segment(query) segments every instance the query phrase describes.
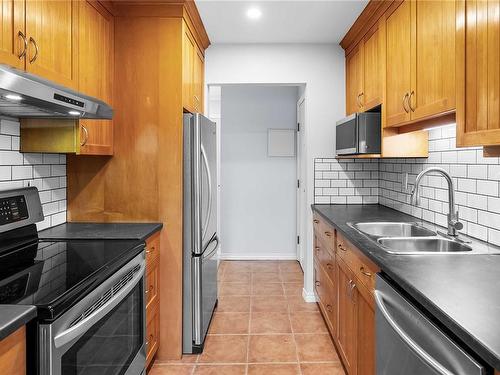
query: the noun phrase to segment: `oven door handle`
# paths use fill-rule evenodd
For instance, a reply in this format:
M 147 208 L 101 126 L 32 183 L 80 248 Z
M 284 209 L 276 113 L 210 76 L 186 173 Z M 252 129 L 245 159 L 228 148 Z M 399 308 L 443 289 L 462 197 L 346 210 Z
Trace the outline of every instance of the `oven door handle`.
M 142 261 L 139 270 L 131 280 L 106 303 L 101 307 L 90 315 L 73 326 L 62 332 L 54 337 L 54 344 L 56 348 L 62 347 L 73 341 L 81 336 L 95 324 L 104 317 L 123 300 L 124 297 L 133 290 L 143 277 L 145 272 L 145 261 Z

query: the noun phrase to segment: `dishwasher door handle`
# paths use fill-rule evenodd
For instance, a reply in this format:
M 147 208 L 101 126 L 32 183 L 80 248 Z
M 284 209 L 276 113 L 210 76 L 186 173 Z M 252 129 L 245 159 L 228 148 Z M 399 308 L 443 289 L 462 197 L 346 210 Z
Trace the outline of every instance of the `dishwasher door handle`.
M 379 310 L 382 314 L 384 318 L 391 327 L 397 334 L 410 348 L 419 358 L 441 375 L 455 375 L 448 370 L 437 361 L 415 342 L 411 338 L 396 322 L 390 314 L 384 302 L 383 298 L 383 294 L 379 291 L 375 291 L 375 301 L 377 306 Z

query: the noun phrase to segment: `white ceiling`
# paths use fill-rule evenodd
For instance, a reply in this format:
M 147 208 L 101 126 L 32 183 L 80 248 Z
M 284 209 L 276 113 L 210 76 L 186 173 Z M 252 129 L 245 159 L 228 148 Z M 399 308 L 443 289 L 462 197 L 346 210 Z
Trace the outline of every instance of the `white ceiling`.
M 300 1 L 278 0 L 252 1 L 242 0 L 196 0 L 197 6 L 212 44 L 227 43 L 339 43 L 342 38 L 366 5 L 368 0 L 310 0 Z M 252 7 L 258 7 L 262 12 L 262 17 L 258 20 L 250 20 L 246 15 L 247 10 Z

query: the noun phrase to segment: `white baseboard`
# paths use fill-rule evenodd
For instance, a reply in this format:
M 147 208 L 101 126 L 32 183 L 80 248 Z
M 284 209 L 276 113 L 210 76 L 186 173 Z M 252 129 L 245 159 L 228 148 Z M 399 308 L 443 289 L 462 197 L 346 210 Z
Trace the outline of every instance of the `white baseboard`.
M 219 255 L 219 260 L 297 260 L 297 254 L 283 253 L 258 254 L 239 254 L 223 253 Z
M 305 302 L 312 303 L 317 302 L 316 296 L 315 293 L 309 293 L 304 289 L 303 288 L 302 295 Z

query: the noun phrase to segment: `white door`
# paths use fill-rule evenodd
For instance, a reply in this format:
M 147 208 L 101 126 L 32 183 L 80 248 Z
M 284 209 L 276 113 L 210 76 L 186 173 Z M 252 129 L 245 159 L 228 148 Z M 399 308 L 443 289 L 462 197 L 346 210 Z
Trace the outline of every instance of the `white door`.
M 298 123 L 297 142 L 297 176 L 298 180 L 297 187 L 297 234 L 298 238 L 297 245 L 297 257 L 303 270 L 305 269 L 304 261 L 305 255 L 305 249 L 306 233 L 304 220 L 305 216 L 306 188 L 305 165 L 304 166 L 302 160 L 305 156 L 305 98 L 301 97 L 297 104 L 297 119 Z

